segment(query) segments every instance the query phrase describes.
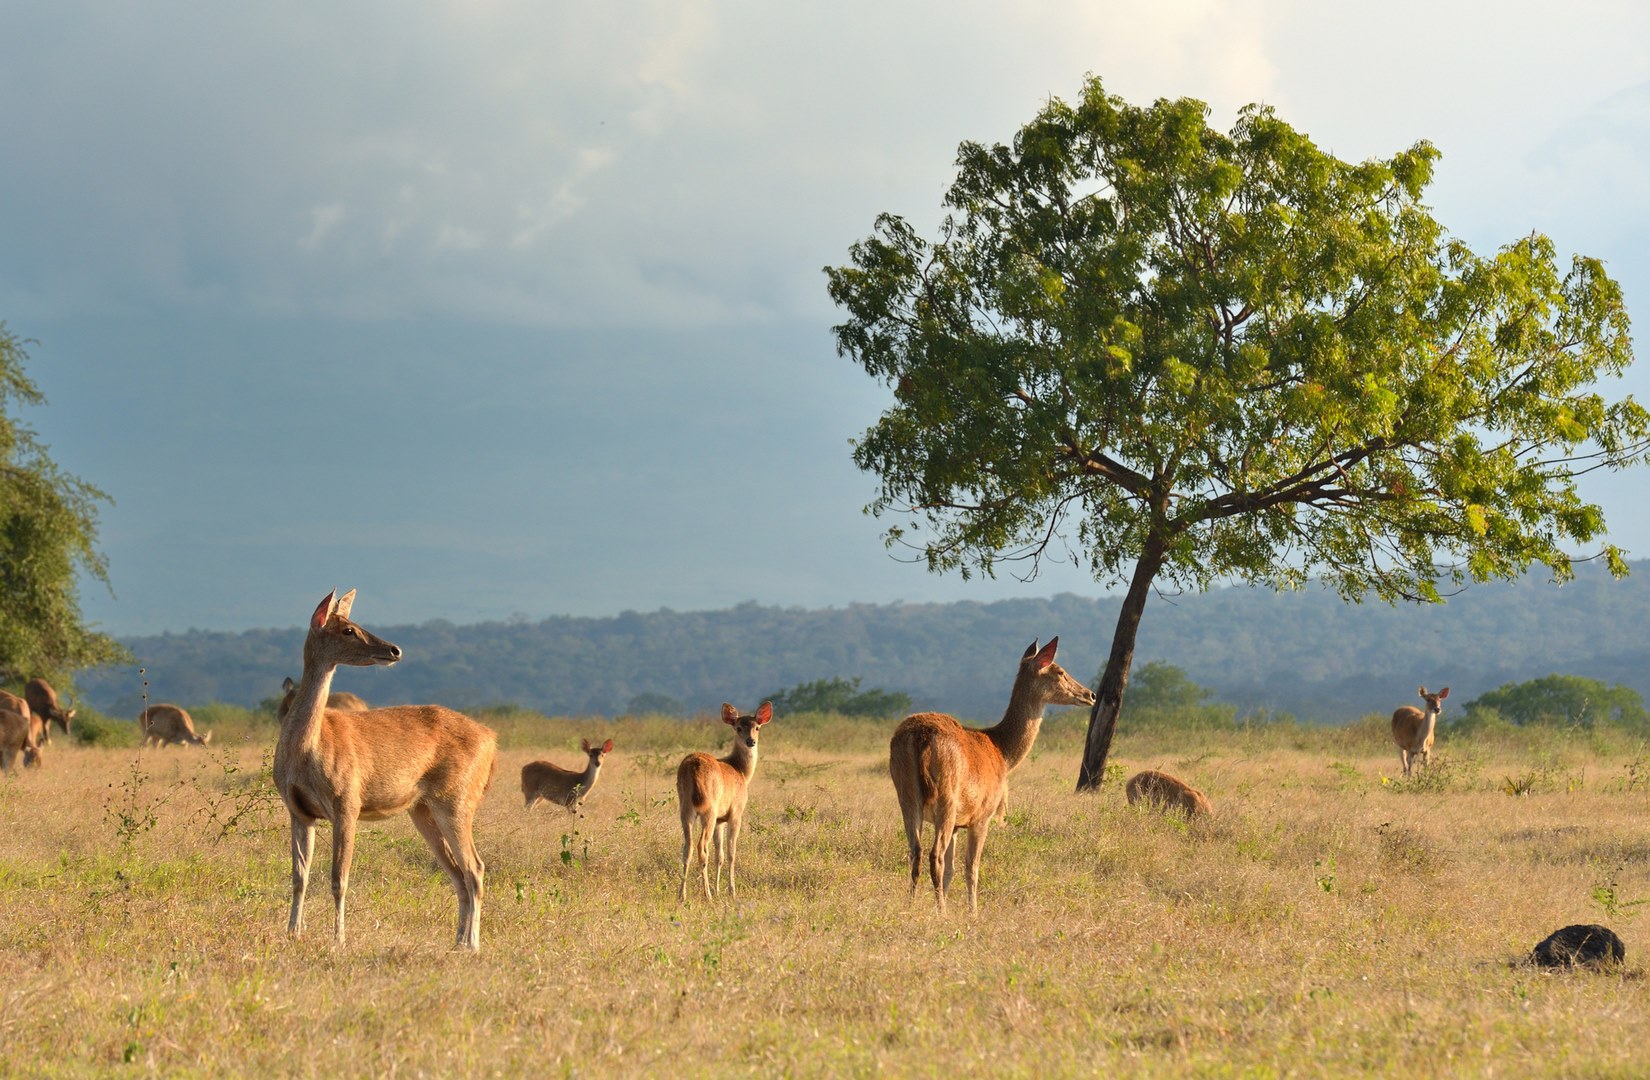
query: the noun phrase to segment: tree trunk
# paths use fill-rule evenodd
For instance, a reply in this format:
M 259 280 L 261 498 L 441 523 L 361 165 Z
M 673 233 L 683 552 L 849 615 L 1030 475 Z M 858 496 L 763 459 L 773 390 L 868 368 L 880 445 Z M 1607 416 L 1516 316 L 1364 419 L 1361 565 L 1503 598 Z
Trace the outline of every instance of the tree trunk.
M 1076 788 L 1078 792 L 1098 790 L 1101 785 L 1129 675 L 1140 619 L 1154 579 L 1162 565 L 1163 545 L 1152 537 L 1138 561 L 1120 612 L 1108 661 L 1098 689 L 1087 732 L 1083 759 Z

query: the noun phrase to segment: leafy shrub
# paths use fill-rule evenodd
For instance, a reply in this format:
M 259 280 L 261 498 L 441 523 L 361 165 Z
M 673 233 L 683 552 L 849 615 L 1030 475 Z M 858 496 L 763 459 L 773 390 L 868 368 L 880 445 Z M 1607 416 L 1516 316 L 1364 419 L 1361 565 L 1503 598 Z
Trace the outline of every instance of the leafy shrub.
M 78 744 L 87 746 L 128 747 L 137 745 L 140 735 L 136 722 L 116 720 L 87 708 L 77 708 L 72 727 L 71 735 Z
M 850 680 L 833 677 L 806 683 L 768 695 L 777 713 L 834 713 L 839 715 L 881 718 L 890 718 L 909 713 L 913 701 L 907 694 L 880 689 L 860 690 L 861 677 Z

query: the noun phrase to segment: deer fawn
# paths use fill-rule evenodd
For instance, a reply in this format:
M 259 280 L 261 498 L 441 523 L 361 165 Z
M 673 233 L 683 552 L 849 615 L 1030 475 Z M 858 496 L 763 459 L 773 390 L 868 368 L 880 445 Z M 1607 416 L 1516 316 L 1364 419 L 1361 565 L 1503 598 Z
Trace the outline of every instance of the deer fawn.
M 203 736 L 197 734 L 189 713 L 178 706 L 167 704 L 156 704 L 146 708 L 138 718 L 143 735 L 142 746 L 147 747 L 152 740 L 156 747 L 172 744 L 205 746 L 210 743 L 212 732 L 208 732 Z
M 497 738 L 493 731 L 458 712 L 438 706 L 404 706 L 356 711 L 323 708 L 337 665 L 392 665 L 403 656 L 400 649 L 350 621 L 354 590 L 339 597 L 331 592 L 313 611 L 303 649 L 303 671 L 291 707 L 282 722 L 274 759 L 274 782 L 291 815 L 292 891 L 289 934 L 300 934 L 316 822 L 324 817 L 333 827 L 332 878 L 337 943 L 345 940 L 345 901 L 358 819 L 382 819 L 406 810 L 449 878 L 458 897 L 457 947 L 478 951 L 484 867 L 472 841 L 473 820 L 496 766 Z
M 70 724 L 77 710 L 64 710 L 60 707 L 56 692 L 46 680 L 38 677 L 31 680 L 25 685 L 23 695 L 33 713 L 41 719 L 44 732 L 44 742 L 50 743 L 50 725 L 56 723 L 67 737 L 70 732 Z
M 1168 774 L 1153 770 L 1145 770 L 1130 778 L 1125 788 L 1128 804 L 1133 805 L 1143 800 L 1151 807 L 1164 810 L 1179 809 L 1189 818 L 1212 814 L 1212 806 L 1203 792 Z
M 534 761 L 522 766 L 521 783 L 526 809 L 530 809 L 540 799 L 562 806 L 578 816 L 582 816 L 582 804 L 597 782 L 604 759 L 613 750 L 613 741 L 609 739 L 599 746 L 593 746 L 587 738 L 581 744 L 589 759 L 584 771 L 566 769 L 544 760 Z
M 1398 746 L 1404 778 L 1409 778 L 1417 756 L 1422 764 L 1430 764 L 1430 752 L 1434 742 L 1436 723 L 1441 712 L 1443 700 L 1449 696 L 1448 686 L 1435 694 L 1429 694 L 1423 685 L 1417 692 L 1426 702 L 1425 712 L 1413 706 L 1403 706 L 1394 711 L 1392 718 L 1393 739 Z
M 741 715 L 732 704 L 722 704 L 722 721 L 734 728 L 733 750 L 720 760 L 702 752 L 689 753 L 676 770 L 680 818 L 683 833 L 682 872 L 678 901 L 685 901 L 691 856 L 697 851 L 706 898 L 713 896 L 709 875 L 710 846 L 714 834 L 717 871 L 715 892 L 719 895 L 723 860 L 727 864 L 730 896 L 736 895 L 735 870 L 737 844 L 748 796 L 749 784 L 757 765 L 759 729 L 772 720 L 772 702 L 763 702 L 754 715 Z M 695 823 L 700 827 L 696 844 L 694 830 Z
M 985 730 L 966 729 L 952 716 L 936 713 L 915 713 L 900 723 L 890 742 L 889 769 L 901 807 L 908 844 L 912 898 L 917 889 L 922 859 L 921 832 L 924 821 L 935 824 L 935 836 L 929 862 L 938 906 L 942 915 L 946 909 L 946 892 L 954 872 L 955 829 L 969 830 L 966 865 L 970 912 L 976 911 L 979 867 L 991 818 L 1006 813 L 1006 775 L 1024 760 L 1036 740 L 1047 705 L 1093 705 L 1096 695 L 1054 663 L 1058 642 L 1057 636 L 1039 651 L 1035 642 L 1024 652 L 1002 722 Z

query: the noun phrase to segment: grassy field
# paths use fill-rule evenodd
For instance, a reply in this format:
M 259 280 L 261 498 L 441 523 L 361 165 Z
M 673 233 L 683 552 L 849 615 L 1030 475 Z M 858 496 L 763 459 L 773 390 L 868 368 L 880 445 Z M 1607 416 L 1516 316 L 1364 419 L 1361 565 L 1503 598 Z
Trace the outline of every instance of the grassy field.
M 266 778 L 272 728 L 223 728 L 206 751 L 52 747 L 44 768 L 0 781 L 3 1075 L 860 1075 L 1324 1075 L 1643 1075 L 1650 1064 L 1649 920 L 1634 919 L 1650 892 L 1650 750 L 1628 740 L 1546 732 L 1442 743 L 1430 776 L 1408 785 L 1392 780 L 1398 759 L 1377 721 L 1338 731 L 1284 728 L 1120 738 L 1114 759 L 1124 768 L 1163 767 L 1204 789 L 1216 807 L 1212 821 L 1193 823 L 1128 808 L 1115 776 L 1098 796 L 1074 796 L 1079 718 L 1052 718 L 1034 755 L 1012 778 L 1009 822 L 993 830 L 982 874 L 982 912 L 938 917 L 927 890 L 907 904 L 903 841 L 885 757 L 889 725 L 781 716 L 765 730 L 734 901 L 675 903 L 680 844 L 672 773 L 684 750 L 725 746 L 724 726 L 706 721 L 572 722 L 507 712 L 490 718 L 505 749 L 476 833 L 488 871 L 480 956 L 451 952 L 456 902 L 407 820 L 363 824 L 352 879 L 348 945 L 332 945 L 327 831 L 318 838 L 306 937 L 287 939 L 287 822 Z M 580 736 L 617 741 L 581 827 L 560 808 L 521 809 L 518 768 L 536 755 L 574 763 Z M 1542 936 L 1571 922 L 1606 922 L 1628 942 L 1628 963 L 1610 972 L 1545 972 L 1514 963 Z

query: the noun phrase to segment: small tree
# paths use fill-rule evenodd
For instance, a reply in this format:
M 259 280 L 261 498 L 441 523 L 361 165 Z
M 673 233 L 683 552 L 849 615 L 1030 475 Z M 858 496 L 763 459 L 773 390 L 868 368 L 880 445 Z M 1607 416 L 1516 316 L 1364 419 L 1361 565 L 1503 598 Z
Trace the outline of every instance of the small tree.
M 40 406 L 45 400 L 23 371 L 27 355 L 22 342 L 0 322 L 0 673 L 13 683 L 39 674 L 55 681 L 64 681 L 73 670 L 126 658 L 126 651 L 111 638 L 86 628 L 80 613 L 76 577 L 78 571 L 107 584 L 106 563 L 96 548 L 96 508 L 107 496 L 98 489 L 59 469 L 31 430 L 13 415 L 14 406 Z
M 1603 535 L 1603 513 L 1576 493 L 1578 475 L 1641 461 L 1650 418 L 1631 398 L 1608 402 L 1591 388 L 1632 361 L 1622 292 L 1596 260 L 1577 257 L 1560 270 L 1548 238 L 1533 233 L 1484 258 L 1449 236 L 1420 201 L 1438 154 L 1424 141 L 1387 159 L 1351 164 L 1324 152 L 1263 106 L 1243 109 L 1229 135 L 1208 127 L 1206 105 L 1185 99 L 1133 108 L 1090 78 L 1075 106 L 1053 99 L 1009 146 L 962 143 L 938 238 L 926 241 L 903 218 L 884 214 L 844 267 L 827 268 L 831 296 L 847 313 L 835 331 L 838 349 L 893 389 L 894 402 L 854 446 L 855 463 L 881 478 L 870 513 L 892 517 L 887 542 L 914 546 L 931 570 L 994 573 L 1004 560 L 1027 560 L 1027 576 L 1052 549 L 1084 560 L 1097 581 L 1128 585 L 1088 730 L 1078 789 L 1099 786 L 1123 697 L 1142 611 L 1154 586 L 1201 589 L 1220 579 L 1296 589 L 1317 575 L 1347 599 L 1440 600 L 1439 584 L 1516 577 L 1537 561 L 1561 581 L 1573 573 L 1567 545 Z M 1626 573 L 1618 549 L 1601 548 L 1614 574 Z
M 1646 727 L 1647 715 L 1644 700 L 1638 691 L 1622 684 L 1608 685 L 1601 681 L 1580 676 L 1554 674 L 1543 678 L 1506 685 L 1480 696 L 1465 706 L 1467 716 L 1487 708 L 1514 725 L 1553 724 L 1590 727 L 1598 723 L 1638 730 Z
M 837 676 L 801 684 L 788 690 L 774 692 L 766 697 L 780 713 L 814 712 L 833 713 L 848 716 L 891 717 L 909 712 L 912 702 L 908 694 L 876 688 L 860 691 L 861 677 L 845 680 Z

